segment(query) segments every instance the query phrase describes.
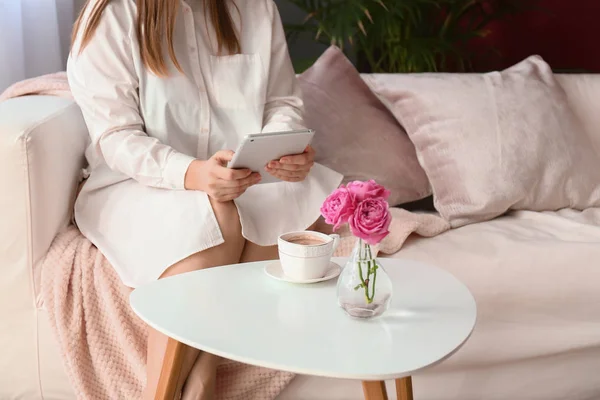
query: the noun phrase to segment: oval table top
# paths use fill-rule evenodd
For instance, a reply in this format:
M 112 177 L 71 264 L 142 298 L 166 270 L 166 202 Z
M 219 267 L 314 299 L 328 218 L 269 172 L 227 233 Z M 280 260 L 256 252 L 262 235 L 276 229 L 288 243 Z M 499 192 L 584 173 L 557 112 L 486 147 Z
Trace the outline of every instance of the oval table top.
M 451 274 L 439 268 L 408 260 L 379 258 L 392 281 L 394 293 L 390 307 L 386 313 L 372 321 L 350 318 L 337 304 L 336 279 L 314 284 L 296 284 L 274 280 L 263 271 L 268 262 L 248 263 L 202 270 L 160 280 L 134 290 L 130 297 L 131 306 L 140 318 L 157 330 L 187 345 L 239 362 L 301 374 L 363 380 L 384 380 L 405 377 L 444 359 L 457 350 L 471 334 L 476 320 L 476 304 L 469 290 Z M 346 259 L 334 258 L 335 262 L 343 266 Z

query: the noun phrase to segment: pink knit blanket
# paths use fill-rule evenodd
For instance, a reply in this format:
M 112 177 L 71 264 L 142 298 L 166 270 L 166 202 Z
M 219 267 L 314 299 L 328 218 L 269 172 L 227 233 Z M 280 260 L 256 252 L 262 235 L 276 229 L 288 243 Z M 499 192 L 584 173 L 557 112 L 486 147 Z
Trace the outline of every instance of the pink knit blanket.
M 389 229 L 390 233 L 380 244 L 375 247 L 376 251 L 384 255 L 392 255 L 400 251 L 406 240 L 413 233 L 423 237 L 433 237 L 447 231 L 451 228 L 448 222 L 436 214 L 428 213 L 415 213 L 399 208 L 391 208 L 392 222 Z M 338 233 L 341 235 L 341 240 L 334 256 L 345 257 L 350 255 L 357 239 L 351 235 L 346 224 Z M 321 220 L 317 227 L 318 230 L 326 233 L 331 233 L 331 228 Z
M 50 323 L 58 341 L 68 376 L 78 399 L 93 400 L 140 399 L 145 381 L 147 327 L 134 313 L 129 306 L 128 299 L 131 289 L 123 285 L 115 271 L 102 255 L 75 227 L 71 226 L 56 237 L 43 263 L 41 285 L 45 306 L 48 311 Z M 224 400 L 273 400 L 295 376 L 290 373 L 266 369 L 226 360 L 219 368 L 217 375 L 217 398 Z
M 67 77 L 66 72 L 57 72 L 59 73 L 50 74 L 21 81 L 14 84 L 0 94 L 0 102 L 12 98 L 29 95 L 45 95 L 72 98 Z

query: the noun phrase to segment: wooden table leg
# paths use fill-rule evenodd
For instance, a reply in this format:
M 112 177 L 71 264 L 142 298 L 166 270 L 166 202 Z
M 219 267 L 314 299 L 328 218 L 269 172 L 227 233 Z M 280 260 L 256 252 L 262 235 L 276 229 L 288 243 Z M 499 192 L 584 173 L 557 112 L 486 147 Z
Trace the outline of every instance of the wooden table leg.
M 412 378 L 409 376 L 404 378 L 398 379 L 395 381 L 397 397 L 397 400 L 413 400 Z
M 175 399 L 179 379 L 182 367 L 184 351 L 185 345 L 169 337 L 158 384 L 155 396 L 155 400 L 171 400 Z
M 385 382 L 381 381 L 363 381 L 362 383 L 365 400 L 388 400 L 387 392 L 386 389 Z

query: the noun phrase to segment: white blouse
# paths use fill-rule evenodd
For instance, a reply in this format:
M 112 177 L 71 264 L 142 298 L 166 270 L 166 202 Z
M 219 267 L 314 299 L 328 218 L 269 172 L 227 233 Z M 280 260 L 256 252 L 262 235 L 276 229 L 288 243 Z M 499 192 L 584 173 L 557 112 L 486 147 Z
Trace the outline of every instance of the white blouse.
M 303 128 L 303 104 L 288 52 L 285 35 L 277 9 L 272 0 L 236 0 L 237 9 L 232 5 L 232 16 L 241 38 L 241 54 L 221 55 L 217 53 L 216 35 L 209 18 L 205 18 L 201 0 L 194 0 L 193 7 L 181 0 L 174 32 L 175 53 L 184 73 L 179 72 L 166 55 L 170 76 L 158 77 L 143 66 L 136 34 L 136 0 L 113 0 L 106 7 L 94 37 L 81 53 L 76 42 L 68 62 L 67 71 L 72 92 L 83 113 L 92 141 L 85 154 L 90 164 L 90 176 L 76 202 L 75 214 L 78 227 L 108 258 L 127 285 L 134 287 L 158 278 L 170 265 L 192 254 L 223 243 L 223 238 L 206 193 L 184 190 L 184 178 L 189 164 L 195 159 L 207 159 L 219 149 L 235 150 L 243 136 L 253 133 Z M 287 231 L 305 229 L 317 219 L 321 202 L 341 182 L 342 176 L 318 163 L 304 182 L 256 185 L 235 201 L 239 211 L 244 238 L 261 245 L 274 245 L 278 235 Z

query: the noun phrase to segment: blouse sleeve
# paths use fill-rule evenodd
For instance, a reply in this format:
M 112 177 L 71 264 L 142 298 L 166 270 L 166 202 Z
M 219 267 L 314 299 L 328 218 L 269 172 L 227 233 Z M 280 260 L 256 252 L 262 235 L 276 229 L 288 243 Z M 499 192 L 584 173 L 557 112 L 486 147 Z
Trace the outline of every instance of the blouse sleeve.
M 267 0 L 267 7 L 271 16 L 272 23 L 271 56 L 267 90 L 267 95 L 263 123 L 263 132 L 304 129 L 303 112 L 304 112 L 300 89 L 290 57 L 282 22 L 277 7 L 272 0 Z
M 144 131 L 144 123 L 139 112 L 138 78 L 133 60 L 132 43 L 136 39 L 129 19 L 126 14 L 114 9 L 110 3 L 105 10 L 93 38 L 80 54 L 77 42 L 69 59 L 67 71 L 70 86 L 73 96 L 80 107 L 91 137 L 92 150 L 100 154 L 111 169 L 118 171 L 145 185 L 159 188 L 183 190 L 186 170 L 194 158 L 181 153 L 149 136 Z

